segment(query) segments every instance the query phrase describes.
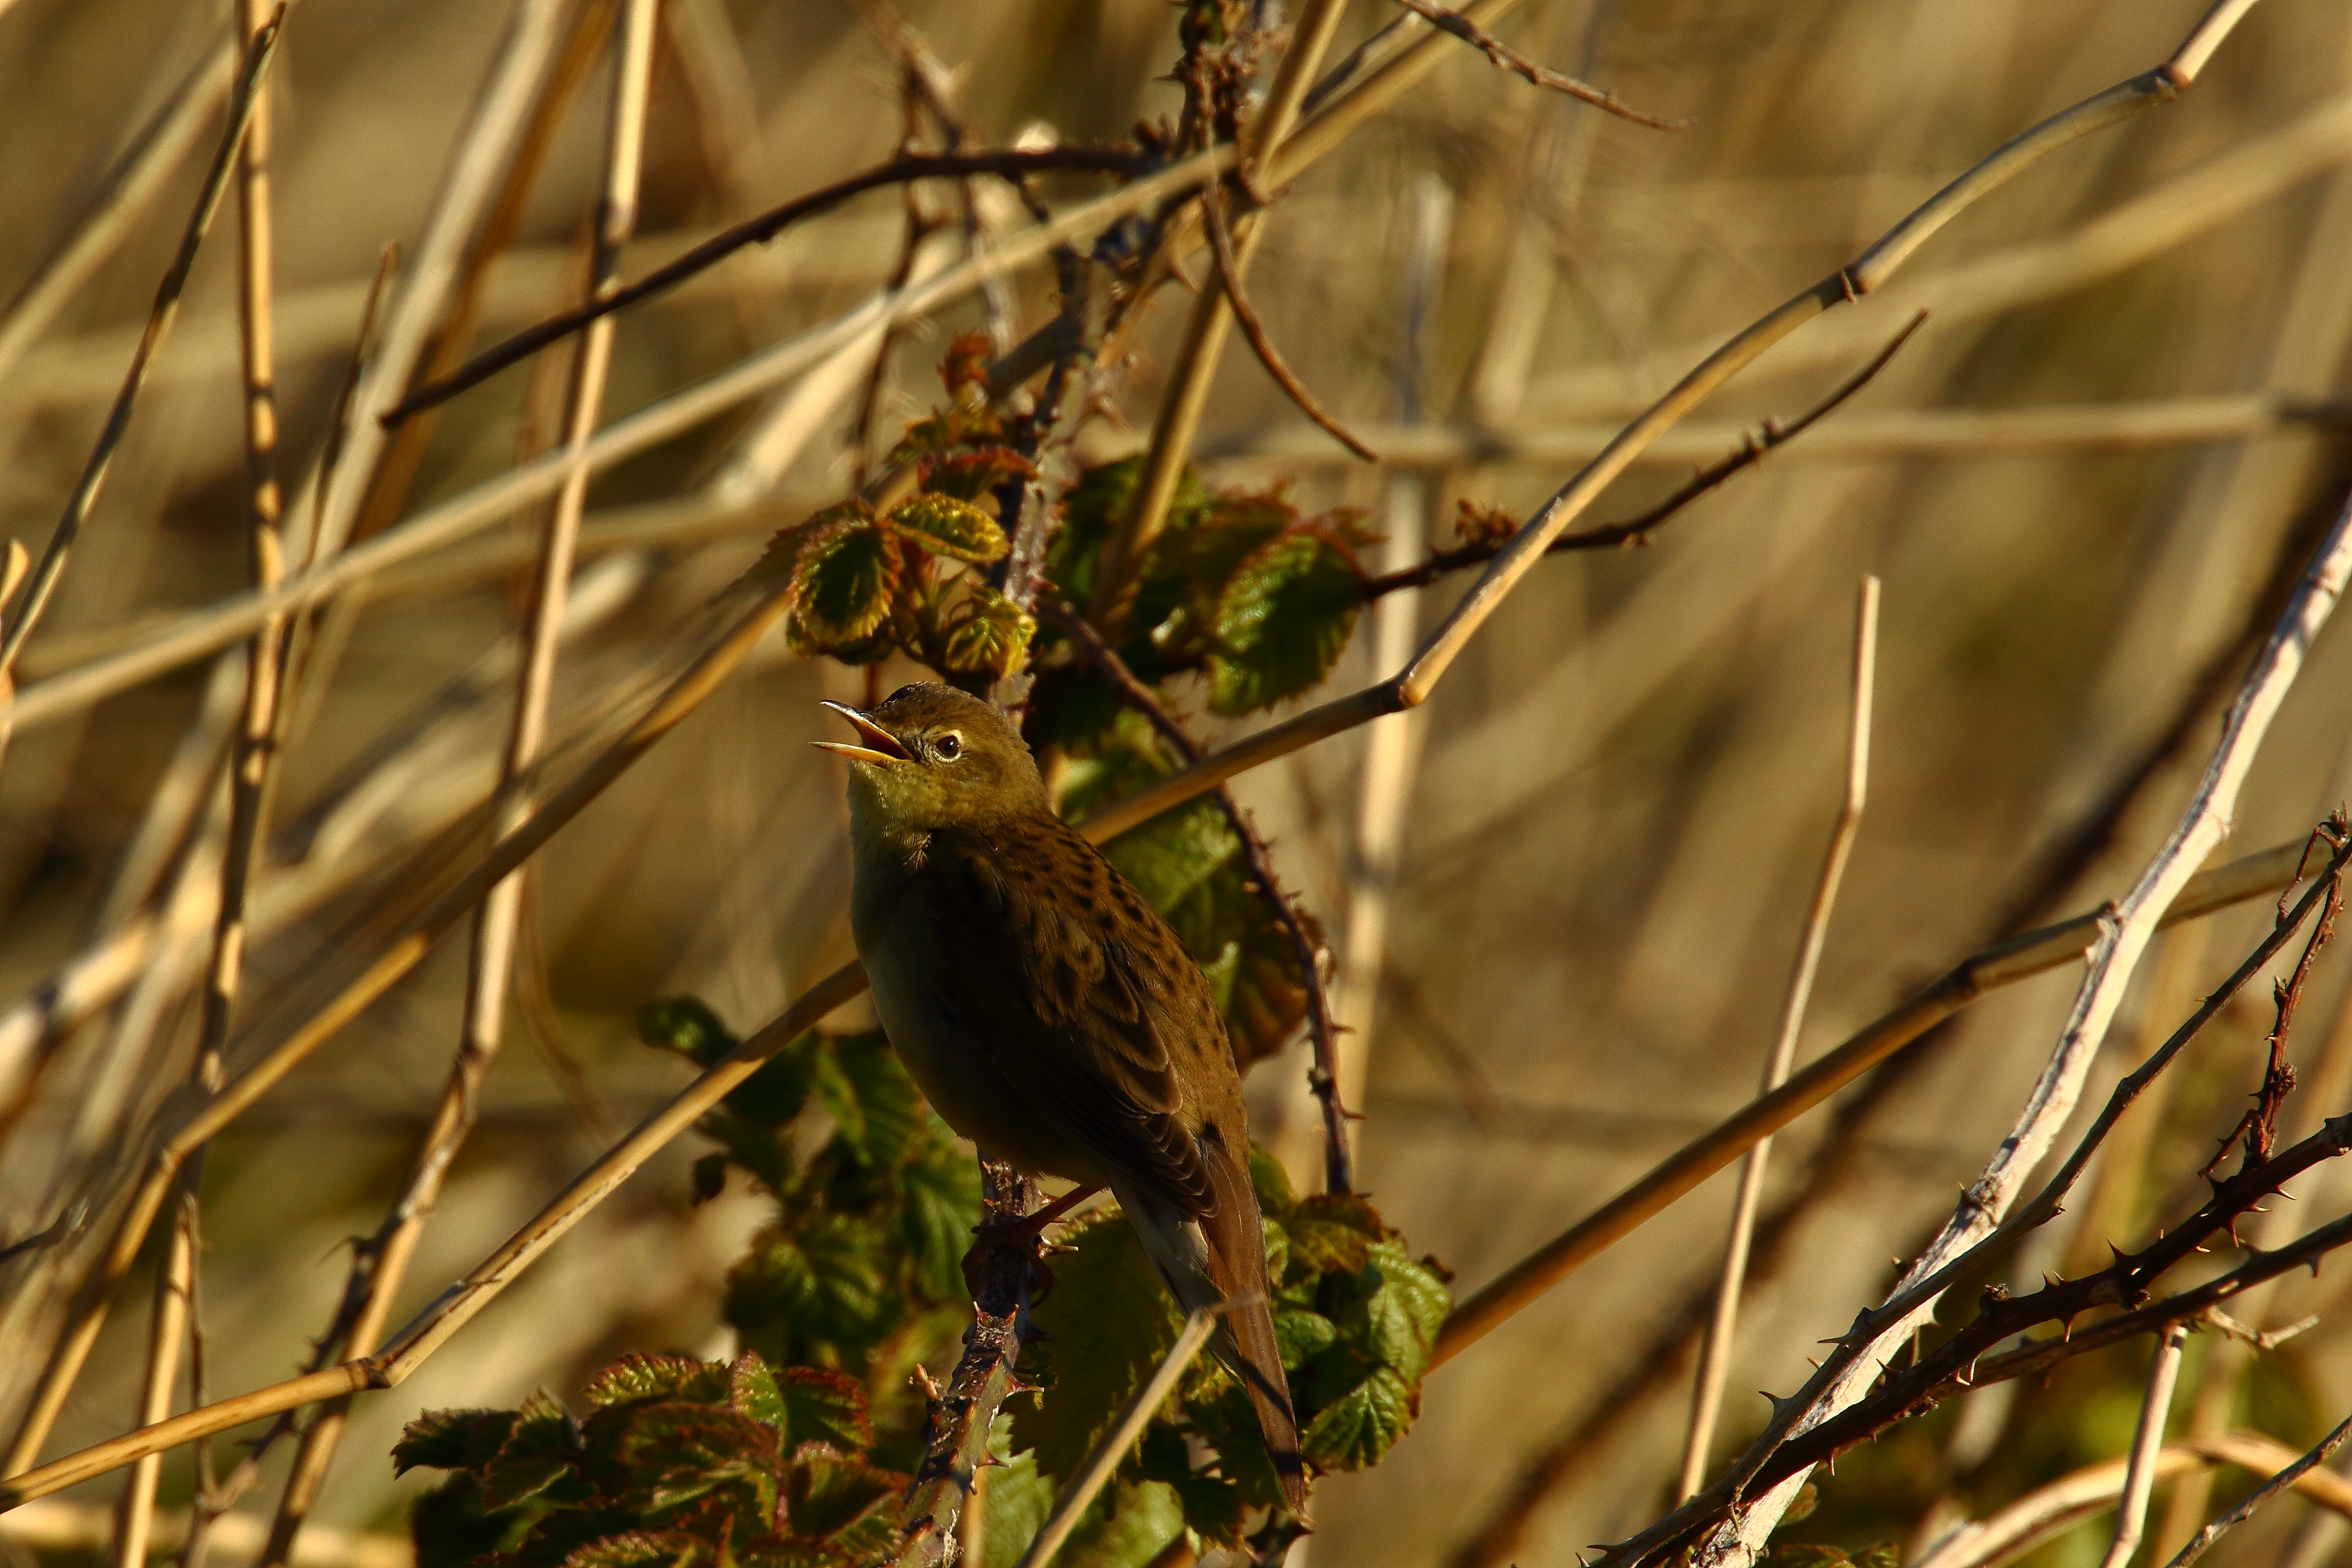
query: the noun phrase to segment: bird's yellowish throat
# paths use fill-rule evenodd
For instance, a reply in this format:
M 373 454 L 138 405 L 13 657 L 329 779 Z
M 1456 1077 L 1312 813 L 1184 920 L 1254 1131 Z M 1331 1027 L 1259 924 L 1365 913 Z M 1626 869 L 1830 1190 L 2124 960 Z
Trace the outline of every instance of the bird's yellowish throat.
M 1079 834 L 1055 816 L 1026 742 L 1000 710 L 950 687 L 910 684 L 866 712 L 828 703 L 858 731 L 859 743 L 818 742 L 850 761 L 854 933 L 883 1026 L 934 1110 L 985 1152 L 1029 1172 L 1111 1189 L 1171 1293 L 1187 1310 L 1233 1302 L 1212 1345 L 1247 1388 L 1291 1508 L 1304 1510 L 1304 1479 L 1295 1421 L 1271 1317 L 1261 1217 L 1248 1171 L 1248 1135 L 1239 1075 L 1225 1027 L 1206 977 L 1161 915 Z

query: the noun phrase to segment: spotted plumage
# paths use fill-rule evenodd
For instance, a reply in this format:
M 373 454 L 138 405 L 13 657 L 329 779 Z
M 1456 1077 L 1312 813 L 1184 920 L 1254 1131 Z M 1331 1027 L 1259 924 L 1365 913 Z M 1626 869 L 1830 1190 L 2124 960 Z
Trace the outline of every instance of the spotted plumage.
M 1188 1310 L 1234 1300 L 1212 1344 L 1246 1385 L 1292 1508 L 1304 1508 L 1304 1483 L 1294 1416 L 1273 1331 L 1261 1218 L 1248 1174 L 1246 1118 L 1233 1050 L 1207 980 L 1162 916 L 1085 837 L 1054 816 L 1029 751 L 1010 721 L 991 705 L 944 685 L 914 684 L 864 714 L 842 708 L 866 743 L 827 747 L 849 757 L 854 869 L 853 927 L 884 1026 L 935 1110 L 985 1152 L 1031 1172 L 1111 1188 L 1176 1300 Z

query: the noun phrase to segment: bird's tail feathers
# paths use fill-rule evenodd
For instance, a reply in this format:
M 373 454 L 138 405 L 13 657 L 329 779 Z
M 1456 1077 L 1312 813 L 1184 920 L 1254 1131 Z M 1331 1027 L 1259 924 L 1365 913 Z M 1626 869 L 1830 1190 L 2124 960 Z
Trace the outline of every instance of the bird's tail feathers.
M 1208 1162 L 1214 1209 L 1193 1221 L 1162 1202 L 1121 1191 L 1117 1195 L 1155 1264 L 1183 1310 L 1218 1309 L 1221 1321 L 1209 1346 L 1243 1385 L 1253 1406 L 1287 1507 L 1302 1519 L 1306 1516 L 1306 1479 L 1296 1419 L 1274 1326 L 1261 1216 L 1244 1169 L 1234 1169 L 1237 1162 L 1213 1159 Z

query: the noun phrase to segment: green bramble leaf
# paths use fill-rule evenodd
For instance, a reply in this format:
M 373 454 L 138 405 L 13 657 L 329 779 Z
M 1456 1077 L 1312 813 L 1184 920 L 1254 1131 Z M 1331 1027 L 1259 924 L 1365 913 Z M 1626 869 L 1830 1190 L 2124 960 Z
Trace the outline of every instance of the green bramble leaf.
M 1222 715 L 1239 716 L 1297 697 L 1322 682 L 1348 643 L 1362 604 L 1362 574 L 1352 551 L 1330 531 L 1306 526 L 1279 535 L 1239 564 L 1217 600 L 1213 629 L 1218 650 L 1210 659 L 1212 709 Z
M 1360 1469 L 1378 1463 L 1411 1426 L 1417 1410 L 1418 1390 L 1391 1368 L 1379 1367 L 1350 1390 L 1319 1410 L 1301 1436 L 1301 1452 L 1309 1463 L 1325 1471 Z
M 1400 1241 L 1386 1238 L 1370 1248 L 1370 1266 L 1380 1277 L 1380 1286 L 1363 1305 L 1367 1335 L 1358 1342 L 1389 1367 L 1417 1384 L 1453 1304 L 1449 1289 L 1431 1267 L 1410 1257 Z
M 1055 1562 L 1058 1568 L 1147 1568 L 1186 1528 L 1182 1505 L 1173 1488 L 1163 1482 L 1125 1480 L 1107 1489 L 1083 1516 Z
M 892 510 L 884 521 L 899 539 L 936 555 L 972 563 L 988 563 L 1004 556 L 1010 543 L 996 520 L 970 500 L 941 493 L 926 491 L 914 496 Z
M 406 1425 L 393 1451 L 396 1476 L 418 1467 L 451 1470 L 475 1468 L 488 1462 L 504 1444 L 519 1418 L 517 1412 L 482 1409 L 447 1409 L 425 1412 Z
M 1306 1362 L 1329 1349 L 1338 1340 L 1338 1326 L 1319 1313 L 1299 1309 L 1277 1310 L 1274 1314 L 1274 1327 L 1282 1363 L 1286 1371 L 1297 1371 Z
M 1297 1201 L 1288 1173 L 1278 1158 L 1254 1140 L 1249 1146 L 1248 1163 L 1253 1186 L 1262 1209 L 1267 1215 L 1286 1215 Z
M 831 1044 L 841 1079 L 855 1102 L 860 1125 L 856 1152 L 861 1163 L 887 1169 L 900 1163 L 924 1135 L 926 1112 L 919 1091 L 883 1032 L 835 1037 Z
M 1012 1426 L 1014 1447 L 1034 1449 L 1041 1473 L 1066 1479 L 1077 1469 L 1175 1339 L 1181 1319 L 1125 1216 L 1109 1208 L 1074 1227 L 1064 1238 L 1076 1250 L 1055 1258 L 1055 1289 L 1034 1307 L 1033 1317 L 1048 1337 L 1031 1350 L 1045 1389 L 1036 1402 L 1013 1405 Z
M 801 522 L 781 530 L 773 535 L 760 559 L 738 579 L 738 586 L 788 582 L 793 575 L 800 563 L 814 546 L 831 536 L 873 520 L 872 507 L 861 497 L 853 497 L 815 512 Z
M 692 1568 L 713 1555 L 709 1543 L 683 1531 L 635 1531 L 602 1538 L 574 1550 L 563 1559 L 562 1568 Z
M 682 1055 L 700 1068 L 710 1067 L 732 1051 L 740 1042 L 713 1010 L 697 997 L 680 996 L 650 1001 L 640 1011 L 635 1023 L 639 1038 L 647 1046 Z
M 710 1382 L 706 1363 L 689 1357 L 627 1352 L 595 1375 L 583 1390 L 583 1398 L 593 1407 L 604 1408 L 660 1399 L 706 1397 Z M 723 1382 L 717 1391 L 724 1394 Z
M 1019 667 L 1037 627 L 1034 617 L 1010 599 L 983 584 L 972 582 L 967 589 L 964 616 L 949 629 L 945 641 L 944 662 L 952 670 L 984 673 L 1002 679 Z
M 976 502 L 992 495 L 1007 481 L 1017 477 L 1025 480 L 1035 476 L 1034 464 L 1011 447 L 992 446 L 973 450 L 925 456 L 917 466 L 920 489 Z
M 1222 1364 L 1207 1358 L 1196 1363 L 1186 1381 L 1184 1399 L 1188 1425 L 1218 1454 L 1217 1468 L 1244 1508 L 1273 1507 L 1281 1500 L 1280 1479 L 1269 1456 L 1253 1407 L 1241 1385 Z
M 1351 1194 L 1318 1194 L 1300 1201 L 1286 1218 L 1292 1268 L 1316 1273 L 1358 1273 L 1370 1261 L 1371 1247 L 1387 1234 L 1377 1213 L 1364 1198 Z
M 485 1511 L 495 1512 L 509 1509 L 548 1492 L 562 1481 L 575 1475 L 574 1468 L 564 1457 L 551 1452 L 498 1458 L 486 1468 L 481 1477 L 481 1503 Z
M 814 542 L 803 551 L 793 574 L 792 626 L 803 647 L 824 650 L 866 637 L 883 623 L 899 583 L 901 562 L 898 542 L 885 528 L 869 523 L 838 529 Z
M 795 1537 L 843 1541 L 851 1538 L 868 1546 L 878 1524 L 885 1532 L 894 1524 L 892 1504 L 909 1479 L 903 1474 L 873 1467 L 819 1443 L 804 1446 L 795 1457 L 785 1484 L 785 1510 Z
M 735 1412 L 775 1429 L 783 1441 L 790 1442 L 791 1425 L 786 1403 L 776 1374 L 756 1352 L 746 1352 L 728 1366 L 730 1405 Z
M 1239 1543 L 1244 1505 L 1240 1486 L 1220 1475 L 1192 1469 L 1189 1447 L 1176 1427 L 1160 1421 L 1148 1427 L 1137 1448 L 1135 1468 L 1140 1479 L 1171 1487 L 1181 1504 L 1184 1526 L 1207 1542 L 1229 1547 Z
M 616 1443 L 617 1457 L 633 1477 L 628 1500 L 646 1510 L 666 1511 L 721 1492 L 738 1510 L 763 1521 L 773 1513 L 780 1444 L 775 1430 L 732 1410 L 685 1400 L 643 1405 L 630 1414 Z
M 857 1380 L 839 1372 L 793 1365 L 776 1374 L 775 1383 L 784 1418 L 777 1423 L 795 1449 L 809 1442 L 820 1443 L 843 1453 L 863 1450 L 874 1442 L 865 1389 Z
M 1000 1426 L 991 1449 L 1003 1463 L 988 1469 L 985 1493 L 986 1524 L 984 1562 L 969 1564 L 969 1568 L 1016 1568 L 1052 1511 L 1056 1492 L 1053 1480 L 1038 1473 L 1034 1454 L 1024 1450 L 1006 1458 L 1007 1436 Z
M 971 1161 L 954 1152 L 941 1123 L 934 1146 L 924 1158 L 908 1165 L 901 1174 L 902 1231 L 909 1268 L 918 1288 L 933 1301 L 953 1301 L 965 1289 L 961 1263 L 982 1215 L 978 1173 Z

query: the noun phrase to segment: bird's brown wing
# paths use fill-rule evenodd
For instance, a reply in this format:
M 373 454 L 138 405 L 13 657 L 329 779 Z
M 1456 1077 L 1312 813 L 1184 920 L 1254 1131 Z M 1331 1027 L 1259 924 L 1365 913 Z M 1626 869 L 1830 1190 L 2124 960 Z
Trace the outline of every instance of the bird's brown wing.
M 952 960 L 936 966 L 948 1006 L 964 1022 L 970 1039 L 1038 1111 L 1097 1158 L 1192 1216 L 1207 1213 L 1214 1203 L 1211 1179 L 1185 1120 L 1176 1062 L 1209 1048 L 1231 1059 L 1213 997 L 1197 965 L 1157 910 L 1079 836 L 1056 821 L 1023 821 L 985 833 L 935 834 L 920 872 L 941 952 Z

